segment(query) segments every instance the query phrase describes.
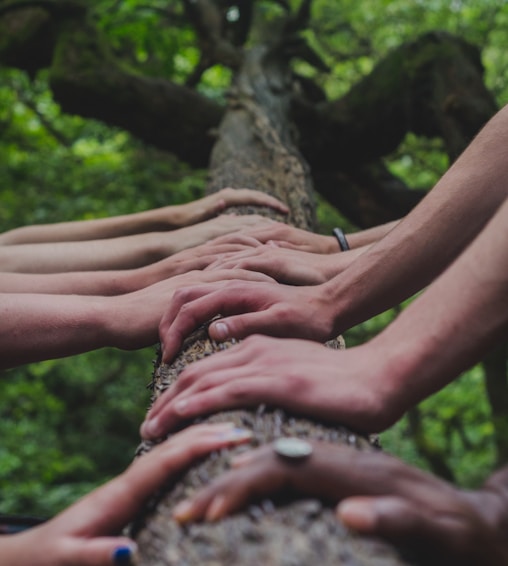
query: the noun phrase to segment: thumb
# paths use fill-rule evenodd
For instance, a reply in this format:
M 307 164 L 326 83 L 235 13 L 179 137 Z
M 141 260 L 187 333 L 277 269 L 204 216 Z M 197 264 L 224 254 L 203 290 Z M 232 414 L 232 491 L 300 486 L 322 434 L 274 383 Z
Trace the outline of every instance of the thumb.
M 134 564 L 134 558 L 137 552 L 137 545 L 130 539 L 126 537 L 98 537 L 90 539 L 81 539 L 72 550 L 73 558 L 67 563 L 79 566 L 128 566 Z
M 405 539 L 428 529 L 427 520 L 420 510 L 402 497 L 387 496 L 385 497 L 352 497 L 344 500 L 337 506 L 337 516 L 346 526 L 356 531 L 367 534 L 374 534 L 393 539 Z
M 218 341 L 223 341 L 229 339 L 241 339 L 253 334 L 263 334 L 272 335 L 269 329 L 270 325 L 269 317 L 265 311 L 236 315 L 221 319 L 211 324 L 208 329 L 208 333 L 211 339 Z

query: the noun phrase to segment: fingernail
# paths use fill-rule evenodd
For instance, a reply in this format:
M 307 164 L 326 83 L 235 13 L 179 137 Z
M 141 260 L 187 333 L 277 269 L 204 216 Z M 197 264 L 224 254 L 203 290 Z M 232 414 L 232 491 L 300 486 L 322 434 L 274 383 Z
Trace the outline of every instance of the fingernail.
M 215 521 L 221 518 L 224 514 L 224 509 L 226 500 L 225 496 L 221 495 L 217 495 L 213 500 L 208 509 L 206 513 L 206 521 Z
M 219 433 L 220 438 L 227 440 L 232 440 L 236 441 L 238 440 L 252 438 L 253 434 L 251 431 L 245 429 L 239 428 L 234 428 L 234 429 Z
M 113 553 L 113 564 L 120 566 L 126 566 L 132 564 L 132 559 L 137 549 L 137 547 L 134 543 L 130 546 L 121 546 L 116 548 Z
M 143 438 L 152 438 L 158 435 L 159 422 L 156 417 L 146 421 L 142 424 L 141 428 L 140 433 Z
M 371 503 L 356 501 L 347 501 L 347 500 L 338 505 L 337 513 L 339 517 L 345 525 L 355 530 L 362 531 L 370 531 L 375 527 L 376 521 L 376 514 Z
M 227 325 L 221 322 L 219 322 L 214 325 L 214 332 L 217 338 L 221 340 L 225 340 L 228 336 L 228 332 Z
M 175 520 L 180 523 L 184 523 L 192 520 L 194 513 L 193 505 L 192 501 L 188 500 L 184 500 L 175 506 L 172 515 Z

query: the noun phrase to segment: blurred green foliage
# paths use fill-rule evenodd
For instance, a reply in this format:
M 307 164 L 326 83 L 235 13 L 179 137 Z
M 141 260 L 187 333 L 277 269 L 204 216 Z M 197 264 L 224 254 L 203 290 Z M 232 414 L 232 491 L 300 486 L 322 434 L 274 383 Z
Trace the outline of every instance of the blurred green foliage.
M 0 469 L 1 511 L 49 515 L 124 468 L 132 458 L 138 437 L 137 430 L 149 401 L 148 384 L 153 348 L 133 353 L 104 350 L 63 360 L 34 364 L 2 373 L 0 381 Z M 192 171 L 171 156 L 144 145 L 126 133 L 92 120 L 62 114 L 54 103 L 43 72 L 31 80 L 21 72 L 0 67 L 0 231 L 27 224 L 122 214 L 198 198 L 203 192 L 205 171 Z M 331 98 L 339 96 L 369 71 L 386 51 L 431 29 L 446 29 L 482 46 L 487 82 L 501 104 L 508 101 L 506 26 L 508 22 L 508 8 L 504 0 L 314 0 L 312 28 L 306 33 L 310 43 L 333 70 L 326 74 L 298 61 L 296 70 L 316 80 Z M 104 32 L 117 59 L 138 73 L 184 82 L 199 58 L 194 32 L 183 22 L 181 3 L 158 0 L 92 0 L 94 19 Z M 423 432 L 438 448 L 463 485 L 475 485 L 491 470 L 496 458 L 489 407 L 484 395 L 482 370 L 477 367 L 420 406 Z M 429 188 L 449 166 L 438 140 L 422 140 L 410 135 L 387 161 L 390 169 L 414 187 Z M 428 465 L 413 442 L 407 418 L 381 436 L 386 449 L 422 466 Z M 394 309 L 348 331 L 346 341 L 350 347 L 376 334 L 397 315 Z M 221 101 L 231 72 L 216 66 L 206 72 L 198 88 L 207 95 Z M 328 234 L 334 225 L 355 229 L 336 211 L 320 199 L 318 216 L 322 231 Z M 264 0 L 258 3 L 259 12 L 271 22 L 280 12 L 280 6 Z

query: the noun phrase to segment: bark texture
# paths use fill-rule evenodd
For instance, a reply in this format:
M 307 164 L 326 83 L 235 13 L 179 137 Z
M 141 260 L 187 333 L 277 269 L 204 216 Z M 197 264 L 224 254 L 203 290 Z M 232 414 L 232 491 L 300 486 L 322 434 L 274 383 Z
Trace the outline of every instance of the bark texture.
M 143 566 L 196 565 L 307 565 L 317 562 L 332 565 L 387 565 L 406 564 L 390 546 L 379 541 L 350 535 L 336 519 L 332 509 L 316 500 L 284 499 L 260 502 L 242 513 L 213 524 L 197 524 L 181 527 L 171 519 L 171 510 L 175 504 L 227 468 L 231 454 L 241 451 L 245 447 L 214 454 L 188 472 L 173 490 L 158 495 L 145 515 L 131 527 L 140 549 L 140 562 Z M 226 184 L 238 187 L 247 184 L 269 192 L 287 201 L 291 208 L 290 222 L 309 229 L 313 222 L 312 187 L 308 167 L 293 144 L 288 117 L 291 81 L 287 71 L 288 66 L 279 46 L 254 49 L 246 59 L 231 94 L 229 109 L 221 125 L 218 142 L 212 154 L 210 190 L 218 189 Z M 375 442 L 344 428 L 332 426 L 287 414 L 279 409 L 261 406 L 254 410 L 230 411 L 211 416 L 206 420 L 215 422 L 229 420 L 254 432 L 253 446 L 263 444 L 282 436 L 296 436 L 352 445 L 364 450 L 376 450 Z M 204 327 L 187 339 L 182 351 L 171 365 L 156 364 L 153 385 L 155 399 L 175 380 L 187 364 L 231 345 L 212 343 Z M 140 448 L 140 453 L 151 448 L 145 442 Z M 342 342 L 334 341 L 328 346 L 338 348 Z

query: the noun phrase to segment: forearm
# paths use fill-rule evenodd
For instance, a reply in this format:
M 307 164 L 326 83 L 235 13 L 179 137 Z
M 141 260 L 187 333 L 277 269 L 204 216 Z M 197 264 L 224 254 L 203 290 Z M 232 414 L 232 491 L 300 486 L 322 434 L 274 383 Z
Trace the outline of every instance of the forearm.
M 165 233 L 150 233 L 111 239 L 76 242 L 63 242 L 27 244 L 0 246 L 0 271 L 22 273 L 58 273 L 76 271 L 110 270 L 136 268 L 160 260 L 166 252 L 170 252 L 172 248 L 171 241 Z
M 493 215 L 507 196 L 508 161 L 504 149 L 508 143 L 508 107 L 504 107 L 489 123 L 436 186 L 419 205 L 379 242 L 375 244 L 341 276 L 332 281 L 324 291 L 334 299 L 337 316 L 337 330 L 341 331 L 393 306 L 425 287 L 451 263 L 478 234 Z
M 64 273 L 0 273 L 0 293 L 28 293 L 66 295 L 72 294 L 81 295 L 112 296 L 131 292 L 149 285 L 155 282 L 148 272 L 145 278 L 144 268 L 130 270 L 70 272 Z
M 348 243 L 351 249 L 355 249 L 361 247 L 369 245 L 378 241 L 384 237 L 401 221 L 398 220 L 391 222 L 360 231 L 346 234 Z
M 108 332 L 108 318 L 113 316 L 106 298 L 33 294 L 4 294 L 0 295 L 0 365 L 3 369 L 31 362 L 63 357 L 84 352 L 113 344 L 113 339 Z
M 180 206 L 151 210 L 125 215 L 96 219 L 26 226 L 11 230 L 0 235 L 0 244 L 6 245 L 35 243 L 96 240 L 119 237 L 147 232 L 164 231 L 178 227 L 179 212 Z
M 463 371 L 482 359 L 486 352 L 495 344 L 506 337 L 508 330 L 508 311 L 504 307 L 508 302 L 508 274 L 506 270 L 508 263 L 508 199 L 476 239 L 446 271 L 390 325 L 377 337 L 364 347 L 376 350 L 379 355 L 384 351 L 389 357 L 387 378 L 391 384 L 401 412 L 440 389 Z

